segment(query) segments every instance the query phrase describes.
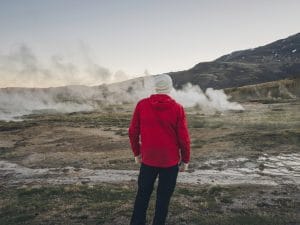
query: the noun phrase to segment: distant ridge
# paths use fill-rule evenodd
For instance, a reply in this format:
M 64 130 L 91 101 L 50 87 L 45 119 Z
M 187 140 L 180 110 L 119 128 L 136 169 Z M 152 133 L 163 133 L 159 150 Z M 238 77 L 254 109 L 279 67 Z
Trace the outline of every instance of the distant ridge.
M 273 81 L 289 78 L 296 78 L 300 77 L 300 32 L 285 39 L 278 40 L 269 44 L 256 48 L 233 52 L 230 54 L 222 56 L 213 61 L 200 63 L 188 70 L 169 73 L 173 80 L 176 89 L 181 88 L 184 84 L 189 83 L 200 86 L 203 90 L 209 87 L 220 89 L 236 87 Z

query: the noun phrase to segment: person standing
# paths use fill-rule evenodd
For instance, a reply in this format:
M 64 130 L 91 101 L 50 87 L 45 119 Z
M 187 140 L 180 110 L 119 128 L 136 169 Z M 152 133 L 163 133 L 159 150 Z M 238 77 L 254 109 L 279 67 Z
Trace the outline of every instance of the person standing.
M 165 74 L 154 76 L 154 82 L 156 93 L 147 98 L 140 100 L 137 104 L 133 114 L 128 132 L 131 146 L 136 162 L 141 164 L 138 179 L 138 189 L 135 200 L 130 225 L 146 225 L 146 213 L 156 178 L 158 177 L 157 195 L 155 209 L 155 214 L 153 220 L 152 225 L 164 225 L 167 217 L 170 200 L 175 188 L 178 172 L 182 172 L 188 169 L 190 158 L 190 140 L 184 108 L 168 95 L 173 88 L 171 76 Z

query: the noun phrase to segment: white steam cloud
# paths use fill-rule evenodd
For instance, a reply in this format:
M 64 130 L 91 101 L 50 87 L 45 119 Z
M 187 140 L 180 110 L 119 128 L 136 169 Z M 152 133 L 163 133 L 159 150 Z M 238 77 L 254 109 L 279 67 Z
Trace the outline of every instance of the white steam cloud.
M 142 78 L 139 78 L 118 83 L 90 87 L 86 86 L 70 86 L 51 88 L 6 88 L 0 89 L 0 120 L 13 120 L 20 116 L 33 113 L 70 112 L 82 111 L 101 110 L 104 106 L 112 104 L 114 105 L 118 104 L 135 103 L 139 100 L 148 96 L 154 93 L 153 78 L 150 76 Z M 209 113 L 218 111 L 235 110 L 243 110 L 243 107 L 237 103 L 231 102 L 222 90 L 215 90 L 209 87 L 205 93 L 197 86 L 188 84 L 181 90 L 172 90 L 171 95 L 176 101 L 187 107 L 191 107 L 195 106 L 204 113 Z
M 0 54 L 0 120 L 9 120 L 16 119 L 23 115 L 34 113 L 57 112 L 71 112 L 80 111 L 101 110 L 105 105 L 114 104 L 135 103 L 139 100 L 148 96 L 154 93 L 153 79 L 145 69 L 145 77 L 129 80 L 127 75 L 122 71 L 118 71 L 113 73 L 106 68 L 99 65 L 94 62 L 91 56 L 88 46 L 81 42 L 80 49 L 80 54 L 84 60 L 79 66 L 73 61 L 67 60 L 61 55 L 53 55 L 46 65 L 35 55 L 31 48 L 24 44 L 18 46 L 8 54 Z M 204 92 L 197 86 L 188 84 L 181 90 L 172 89 L 171 96 L 186 107 L 191 107 L 195 106 L 205 113 L 209 113 L 217 111 L 234 110 L 243 110 L 243 107 L 237 103 L 231 102 L 222 90 L 216 90 L 209 88 Z M 109 84 L 102 84 L 125 80 L 124 82 Z M 49 86 L 54 88 L 40 88 Z
M 244 110 L 243 106 L 238 103 L 229 101 L 229 97 L 225 94 L 223 90 L 215 90 L 212 88 L 207 88 L 204 94 L 199 86 L 188 83 L 184 86 L 182 90 L 173 90 L 170 95 L 186 107 L 190 107 L 197 106 L 205 113 L 209 113 L 217 111 L 236 110 Z
M 49 87 L 71 85 L 98 85 L 103 83 L 107 83 L 125 80 L 130 77 L 122 71 L 118 71 L 113 73 L 108 69 L 99 65 L 93 61 L 88 49 L 86 46 L 82 45 L 80 49 L 80 57 L 82 57 L 80 67 L 77 62 L 67 60 L 61 55 L 52 55 L 47 63 L 42 63 L 30 47 L 25 44 L 21 44 L 16 47 L 8 54 L 0 54 L 0 87 Z

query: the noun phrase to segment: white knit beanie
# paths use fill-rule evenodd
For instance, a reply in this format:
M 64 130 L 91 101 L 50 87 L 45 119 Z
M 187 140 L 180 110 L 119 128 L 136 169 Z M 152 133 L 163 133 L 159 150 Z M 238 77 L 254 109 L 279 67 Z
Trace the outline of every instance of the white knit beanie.
M 167 74 L 162 74 L 154 76 L 154 82 L 156 93 L 165 93 L 167 94 L 171 92 L 173 85 L 171 77 Z

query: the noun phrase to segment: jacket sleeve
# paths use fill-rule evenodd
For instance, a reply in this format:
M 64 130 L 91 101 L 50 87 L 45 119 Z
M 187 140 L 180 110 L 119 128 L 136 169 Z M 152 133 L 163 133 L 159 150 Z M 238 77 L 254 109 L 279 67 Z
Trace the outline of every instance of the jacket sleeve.
M 131 146 L 134 156 L 136 156 L 140 155 L 140 119 L 139 104 L 137 104 L 133 115 L 131 120 L 128 132 Z
M 180 149 L 181 153 L 181 159 L 184 163 L 188 163 L 190 160 L 190 138 L 187 126 L 187 122 L 185 112 L 182 106 L 181 105 L 179 112 L 179 114 L 177 126 L 177 135 Z

